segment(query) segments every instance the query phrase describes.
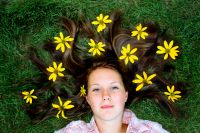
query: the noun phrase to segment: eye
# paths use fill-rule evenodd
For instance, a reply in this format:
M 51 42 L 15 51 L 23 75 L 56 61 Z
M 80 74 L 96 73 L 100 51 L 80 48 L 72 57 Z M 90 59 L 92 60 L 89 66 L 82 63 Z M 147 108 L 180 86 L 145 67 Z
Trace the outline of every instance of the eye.
M 116 86 L 114 86 L 113 85 L 112 89 L 116 90 L 120 88 Z
M 97 92 L 101 89 L 98 88 L 95 88 L 91 91 L 96 92 Z

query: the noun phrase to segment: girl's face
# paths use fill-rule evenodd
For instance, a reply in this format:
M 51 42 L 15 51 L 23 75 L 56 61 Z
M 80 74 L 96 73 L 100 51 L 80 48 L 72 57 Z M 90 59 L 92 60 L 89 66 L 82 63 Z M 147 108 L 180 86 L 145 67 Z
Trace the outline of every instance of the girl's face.
M 113 119 L 122 117 L 124 109 L 125 103 L 127 100 L 128 96 L 128 92 L 126 91 L 120 75 L 118 72 L 109 68 L 97 68 L 91 72 L 88 78 L 88 92 L 86 98 L 86 99 L 92 110 L 95 118 L 97 119 L 106 120 L 113 120 Z

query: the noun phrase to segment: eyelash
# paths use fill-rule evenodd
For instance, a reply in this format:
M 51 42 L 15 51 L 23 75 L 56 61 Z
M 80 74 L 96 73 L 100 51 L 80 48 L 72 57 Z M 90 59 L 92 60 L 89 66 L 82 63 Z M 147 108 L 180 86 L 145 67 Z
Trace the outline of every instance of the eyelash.
M 98 88 L 96 88 L 92 90 L 93 92 L 101 90 Z
M 120 87 L 115 86 L 110 88 L 114 90 L 120 89 L 118 88 Z M 91 91 L 96 92 L 100 90 L 99 88 L 96 88 Z
M 113 87 L 111 88 L 113 89 L 118 89 L 120 88 L 115 86 Z

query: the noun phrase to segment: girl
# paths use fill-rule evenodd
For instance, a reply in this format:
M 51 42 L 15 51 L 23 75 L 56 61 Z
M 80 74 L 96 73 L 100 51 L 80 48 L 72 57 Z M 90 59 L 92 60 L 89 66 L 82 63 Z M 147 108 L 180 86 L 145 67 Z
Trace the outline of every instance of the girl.
M 93 118 L 91 119 L 90 123 L 86 123 L 80 120 L 78 121 L 74 121 L 69 124 L 61 130 L 54 132 L 57 133 L 112 133 L 167 133 L 167 131 L 163 129 L 160 124 L 146 120 L 142 120 L 138 119 L 132 111 L 124 108 L 126 102 L 128 98 L 128 91 L 125 86 L 123 82 L 123 78 L 118 69 L 112 64 L 98 63 L 90 69 L 87 75 L 87 94 L 86 99 L 92 110 L 93 114 Z
M 109 132 L 118 133 L 151 133 L 155 132 L 163 133 L 168 132 L 162 128 L 160 124 L 146 120 L 141 120 L 137 118 L 133 112 L 125 107 L 143 98 L 154 98 L 156 103 L 164 107 L 177 118 L 178 114 L 172 103 L 176 100 L 181 97 L 182 91 L 177 90 L 184 87 L 182 83 L 172 83 L 166 80 L 162 76 L 164 72 L 171 73 L 174 68 L 166 62 L 176 59 L 179 51 L 176 43 L 174 47 L 174 41 L 164 37 L 164 32 L 160 34 L 158 25 L 154 23 L 150 23 L 138 24 L 135 29 L 128 30 L 120 27 L 120 12 L 113 12 L 110 16 L 101 14 L 98 16 L 96 21 L 91 22 L 87 22 L 82 19 L 76 24 L 70 19 L 62 17 L 62 25 L 67 31 L 68 36 L 60 32 L 60 37 L 54 37 L 54 41 L 47 42 L 44 47 L 52 56 L 53 62 L 53 66 L 47 66 L 39 57 L 35 49 L 31 49 L 31 53 L 30 60 L 44 73 L 41 77 L 34 80 L 30 83 L 38 88 L 35 92 L 22 92 L 27 103 L 30 102 L 32 105 L 26 108 L 29 115 L 35 124 L 36 123 L 56 114 L 58 118 L 61 116 L 66 119 L 80 118 L 84 114 L 90 112 L 90 107 L 93 113 L 93 116 L 89 124 L 82 121 L 73 121 L 65 127 L 57 132 L 59 133 L 63 132 L 92 133 L 111 133 Z M 97 30 L 93 30 L 92 25 L 97 26 Z

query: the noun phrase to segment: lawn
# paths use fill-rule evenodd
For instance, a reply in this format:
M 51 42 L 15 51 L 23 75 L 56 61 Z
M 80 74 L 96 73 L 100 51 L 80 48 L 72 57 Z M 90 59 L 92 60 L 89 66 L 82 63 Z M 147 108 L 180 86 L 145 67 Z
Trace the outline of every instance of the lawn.
M 181 109 L 184 113 L 184 117 L 177 120 L 167 113 L 163 113 L 157 105 L 151 100 L 144 100 L 135 104 L 130 107 L 140 119 L 147 119 L 158 122 L 163 125 L 163 127 L 173 133 L 200 133 L 200 82 L 200 59 L 199 55 L 200 49 L 200 0 L 115 0 L 108 2 L 105 0 L 53 0 L 0 0 L 0 64 L 1 62 L 0 71 L 0 133 L 47 133 L 52 132 L 61 128 L 69 122 L 69 121 L 52 117 L 38 124 L 32 124 L 30 119 L 22 107 L 26 102 L 18 95 L 24 90 L 29 90 L 30 86 L 26 85 L 22 86 L 18 86 L 18 84 L 29 78 L 30 79 L 41 74 L 38 70 L 27 57 L 29 52 L 28 49 L 31 45 L 39 50 L 40 55 L 48 61 L 48 54 L 42 51 L 42 46 L 45 40 L 51 39 L 62 30 L 59 24 L 59 17 L 64 16 L 77 21 L 79 14 L 83 13 L 89 20 L 94 20 L 99 13 L 108 14 L 114 10 L 121 9 L 123 12 L 123 27 L 132 27 L 139 23 L 147 21 L 154 21 L 158 23 L 162 29 L 166 29 L 168 34 L 172 35 L 180 43 L 181 55 L 172 63 L 176 69 L 173 79 L 177 81 L 187 82 L 191 85 L 185 89 L 189 90 L 188 93 L 175 103 L 177 107 Z M 85 116 L 85 120 L 89 120 L 89 116 Z

